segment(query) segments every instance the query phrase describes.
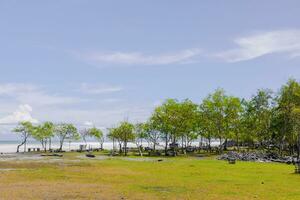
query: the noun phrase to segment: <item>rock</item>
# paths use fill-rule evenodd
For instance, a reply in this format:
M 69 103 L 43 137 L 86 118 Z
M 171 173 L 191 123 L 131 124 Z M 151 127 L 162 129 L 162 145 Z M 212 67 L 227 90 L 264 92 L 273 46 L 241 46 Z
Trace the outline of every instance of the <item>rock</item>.
M 86 154 L 86 157 L 95 158 L 95 155 L 91 154 Z
M 265 162 L 274 162 L 291 164 L 294 162 L 292 157 L 289 156 L 281 157 L 277 154 L 273 152 L 266 153 L 260 152 L 229 152 L 224 154 L 223 154 L 217 159 L 222 160 L 228 160 L 232 159 L 244 161 L 248 161 Z

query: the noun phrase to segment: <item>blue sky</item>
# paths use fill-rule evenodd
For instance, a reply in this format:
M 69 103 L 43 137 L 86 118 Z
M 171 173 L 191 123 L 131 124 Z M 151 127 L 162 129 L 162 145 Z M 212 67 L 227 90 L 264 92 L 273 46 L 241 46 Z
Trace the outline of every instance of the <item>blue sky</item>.
M 109 127 L 124 119 L 132 121 L 143 121 L 148 117 L 154 107 L 167 98 L 190 99 L 197 102 L 218 87 L 224 88 L 229 94 L 248 98 L 259 88 L 270 88 L 276 91 L 291 77 L 298 79 L 300 75 L 300 22 L 300 1 L 258 1 L 228 1 L 168 0 L 164 1 L 116 0 L 103 1 L 99 0 L 31 1 L 0 1 L 0 97 L 0 123 L 14 123 L 25 119 L 35 121 L 73 122 L 79 125 L 88 125 L 93 124 L 99 127 Z

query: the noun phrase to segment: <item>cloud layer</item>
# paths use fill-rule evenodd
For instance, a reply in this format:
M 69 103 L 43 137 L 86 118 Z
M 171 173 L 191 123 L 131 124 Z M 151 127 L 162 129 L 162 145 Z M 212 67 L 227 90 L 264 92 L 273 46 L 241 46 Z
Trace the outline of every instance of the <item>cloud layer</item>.
M 216 54 L 216 56 L 228 62 L 236 62 L 254 59 L 261 56 L 274 53 L 285 53 L 291 57 L 300 56 L 300 30 L 294 29 L 296 30 L 281 30 L 265 32 L 258 33 L 251 35 L 243 37 L 238 38 L 234 40 L 235 44 L 239 47 L 222 52 Z
M 149 114 L 152 109 L 152 106 L 148 107 L 148 103 L 141 103 L 121 101 L 115 93 L 123 90 L 123 87 L 108 84 L 96 83 L 82 83 L 79 87 L 79 89 L 75 89 L 78 85 L 74 85 L 69 88 L 65 88 L 66 93 L 62 95 L 57 95 L 52 93 L 45 87 L 38 85 L 22 83 L 2 83 L 0 86 L 0 102 L 2 113 L 0 116 L 0 133 L 6 128 L 5 132 L 9 132 L 11 128 L 21 121 L 29 121 L 33 123 L 39 123 L 45 121 L 52 121 L 56 123 L 65 122 L 73 123 L 77 126 L 82 127 L 88 127 L 93 126 L 102 127 L 108 127 L 122 120 L 126 117 L 132 121 L 143 121 Z M 86 96 L 88 96 L 88 101 L 85 101 Z M 32 112 L 34 107 L 34 116 Z
M 42 88 L 38 86 L 32 84 L 20 83 L 3 83 L 5 84 L 0 84 L 0 96 L 9 97 L 13 99 L 21 104 L 28 104 L 37 106 L 54 105 L 70 104 L 75 103 L 82 101 L 82 99 L 54 94 L 51 94 L 47 92 Z
M 0 118 L 0 124 L 16 124 L 23 121 L 28 121 L 32 123 L 37 123 L 39 122 L 37 119 L 33 118 L 31 114 L 32 112 L 32 107 L 29 105 L 27 104 L 23 104 L 25 105 L 20 105 L 16 111 L 15 111 L 11 114 L 2 118 Z
M 91 94 L 100 94 L 109 93 L 118 92 L 124 89 L 120 86 L 115 86 L 104 84 L 94 84 L 82 83 L 80 87 L 80 91 L 84 93 Z
M 108 53 L 98 52 L 94 52 L 82 55 L 82 57 L 86 60 L 90 62 L 97 63 L 108 63 L 115 64 L 138 65 L 164 65 L 177 63 L 181 63 L 193 61 L 193 59 L 200 55 L 202 51 L 199 49 L 187 49 L 185 50 L 173 53 L 168 53 L 153 55 L 147 55 L 140 52 L 112 52 Z

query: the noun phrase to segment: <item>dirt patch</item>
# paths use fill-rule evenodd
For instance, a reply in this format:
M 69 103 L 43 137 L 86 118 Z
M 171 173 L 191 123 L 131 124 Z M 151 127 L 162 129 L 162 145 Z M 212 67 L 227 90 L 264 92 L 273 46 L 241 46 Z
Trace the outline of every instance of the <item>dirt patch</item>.
M 94 157 L 88 157 L 85 155 L 80 155 L 75 157 L 81 159 L 96 160 L 104 160 L 112 158 L 108 156 L 100 156 L 102 155 L 98 156 L 97 155 Z
M 128 161 L 132 161 L 145 162 L 158 162 L 156 161 L 160 160 L 160 162 L 166 160 L 161 158 L 157 158 L 141 157 L 118 157 L 119 159 Z
M 31 160 L 29 161 L 36 160 L 40 160 L 44 158 L 42 157 L 38 154 L 25 154 L 11 153 L 9 154 L 1 154 L 0 157 L 0 161 L 22 161 Z

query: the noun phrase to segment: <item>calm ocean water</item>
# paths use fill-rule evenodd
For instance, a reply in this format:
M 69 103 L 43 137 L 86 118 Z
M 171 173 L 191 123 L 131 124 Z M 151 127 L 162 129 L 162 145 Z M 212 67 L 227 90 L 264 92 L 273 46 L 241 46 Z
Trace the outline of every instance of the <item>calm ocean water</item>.
M 21 142 L 19 141 L 8 141 L 0 140 L 0 153 L 11 153 L 16 152 L 17 146 Z M 63 146 L 63 150 L 67 151 L 79 149 L 79 146 L 85 144 L 84 142 L 72 142 L 70 143 L 66 141 Z M 35 141 L 28 141 L 26 148 L 41 148 L 42 150 L 42 146 L 39 142 Z M 87 146 L 91 148 L 99 148 L 100 144 L 97 142 L 87 142 Z M 104 149 L 108 149 L 109 150 L 113 149 L 113 143 L 111 142 L 104 142 L 103 147 Z M 60 144 L 56 141 L 55 141 L 51 143 L 52 149 L 58 149 Z M 133 143 L 128 143 L 128 147 L 135 147 L 137 146 Z M 211 143 L 212 146 L 216 146 L 220 144 L 216 141 Z M 192 145 L 194 146 L 198 146 L 198 142 L 193 142 Z M 20 149 L 21 152 L 24 151 L 24 146 L 21 146 Z M 163 143 L 161 143 L 161 146 L 157 146 L 157 148 L 163 148 Z M 146 143 L 143 143 L 144 148 L 145 147 L 149 145 Z M 118 148 L 117 144 L 115 144 L 115 148 Z
M 16 150 L 19 143 L 20 145 L 20 141 L 1 141 L 0 139 L 0 152 L 5 153 L 9 153 L 16 152 Z M 63 148 L 63 150 L 69 151 L 72 150 L 79 149 L 79 145 L 84 144 L 86 143 L 82 142 L 74 142 L 68 143 L 70 142 L 65 142 Z M 26 148 L 42 148 L 42 146 L 39 142 L 35 141 L 29 141 L 27 144 Z M 100 146 L 101 145 L 97 142 L 87 142 L 87 146 L 93 148 L 99 148 Z M 112 142 L 105 142 L 103 146 L 106 149 L 112 149 L 113 145 Z M 52 148 L 55 149 L 59 148 L 59 144 L 57 141 L 51 143 Z M 20 151 L 24 151 L 24 146 L 20 146 Z

